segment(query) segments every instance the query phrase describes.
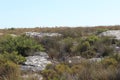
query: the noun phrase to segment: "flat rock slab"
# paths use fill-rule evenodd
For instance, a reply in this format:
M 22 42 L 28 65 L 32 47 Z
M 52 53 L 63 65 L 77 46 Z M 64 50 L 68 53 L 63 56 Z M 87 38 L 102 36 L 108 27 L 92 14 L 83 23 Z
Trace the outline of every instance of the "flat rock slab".
M 111 36 L 116 38 L 114 39 L 120 40 L 120 30 L 110 30 L 103 32 L 98 36 Z
M 51 61 L 47 59 L 48 57 L 49 56 L 45 54 L 39 55 L 38 54 L 36 55 L 26 57 L 26 62 L 24 62 L 24 65 L 21 65 L 21 70 L 25 70 L 25 71 L 27 70 L 32 71 L 36 71 L 34 72 L 44 70 L 47 65 L 47 64 L 51 64 Z

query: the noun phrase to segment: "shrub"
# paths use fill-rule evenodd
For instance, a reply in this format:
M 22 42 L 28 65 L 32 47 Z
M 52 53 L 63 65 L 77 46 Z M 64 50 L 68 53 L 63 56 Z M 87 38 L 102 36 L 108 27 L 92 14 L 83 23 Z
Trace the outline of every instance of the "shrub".
M 108 67 L 117 66 L 118 62 L 113 58 L 106 58 L 101 61 L 104 66 L 104 67 Z
M 3 37 L 0 41 L 0 51 L 2 52 L 7 51 L 5 52 L 10 52 L 10 53 L 14 51 L 16 51 L 20 54 L 24 56 L 26 56 L 31 55 L 29 53 L 33 51 L 42 51 L 45 49 L 41 46 L 43 45 L 38 44 L 34 39 L 26 37 L 27 36 L 20 36 L 16 37 L 7 36 Z
M 82 70 L 84 66 L 82 65 L 78 65 L 80 64 L 76 65 L 73 65 L 71 68 L 72 73 L 73 75 L 77 74 Z
M 11 61 L 17 64 L 21 64 L 21 63 L 25 62 L 26 58 L 25 60 L 25 57 L 22 56 L 16 52 L 9 53 L 7 52 L 2 53 L 4 54 L 0 54 L 0 56 L 4 59 L 9 60 L 7 61 Z
M 119 53 L 115 53 L 109 57 L 113 58 L 118 62 L 120 62 L 120 54 Z
M 104 46 L 103 53 L 102 54 L 103 58 L 105 56 L 109 56 L 113 54 L 113 50 L 114 51 L 112 46 Z
M 82 63 L 74 65 L 69 66 L 64 64 L 58 64 L 55 66 L 50 67 L 52 68 L 48 68 L 45 70 L 43 75 L 47 75 L 42 77 L 44 78 L 42 79 L 47 80 L 55 80 L 53 79 L 58 80 L 119 80 L 119 74 L 120 74 L 118 70 L 115 65 L 116 65 L 116 61 L 112 60 L 114 59 L 108 58 L 110 59 L 106 62 L 104 63 L 106 64 L 97 63 L 90 63 L 85 61 L 85 62 L 83 61 Z M 105 67 L 105 65 L 109 65 L 107 64 L 110 63 L 110 65 Z M 108 59 L 107 57 L 106 59 Z
M 87 37 L 86 41 L 87 41 L 92 45 L 98 40 L 99 40 L 98 36 L 92 35 L 88 37 Z
M 78 51 L 83 52 L 84 52 L 90 49 L 90 45 L 88 41 L 84 41 L 86 42 L 81 43 L 81 46 L 79 43 L 78 47 Z
M 95 51 L 90 49 L 91 50 L 88 50 L 84 52 L 81 53 L 81 56 L 85 58 L 92 58 L 96 56 L 96 52 Z
M 59 54 L 58 58 L 64 58 L 67 56 L 71 56 L 71 48 L 73 45 L 73 39 L 69 37 L 67 38 L 65 38 L 60 41 L 59 42 L 59 46 L 60 44 L 59 49 Z M 63 59 L 63 60 L 64 60 L 65 59 Z
M 56 69 L 57 73 L 62 74 L 66 72 L 67 73 L 71 72 L 70 71 L 70 69 L 68 65 L 63 64 L 59 64 L 55 66 L 55 71 Z
M 100 28 L 102 29 L 97 29 L 96 33 L 97 35 L 108 30 L 109 29 Z
M 60 48 L 61 52 L 70 53 L 71 51 L 70 47 L 71 48 L 73 44 L 73 39 L 69 37 L 68 38 L 64 38 L 64 39 L 60 41 Z
M 50 70 L 44 70 L 43 69 L 42 74 L 44 78 L 44 80 L 59 80 L 58 77 L 57 72 L 53 70 L 49 69 Z
M 19 66 L 12 62 L 7 60 L 4 60 L 4 58 L 0 58 L 0 80 L 19 80 L 20 78 L 20 73 Z
M 57 50 L 52 48 L 51 47 L 48 51 L 48 54 L 51 59 L 57 58 L 59 54 Z
M 95 51 L 96 49 L 96 52 L 100 53 L 99 56 L 104 56 L 102 57 L 112 55 L 114 51 L 114 48 L 113 48 L 111 40 L 109 40 L 108 36 L 107 38 L 103 39 L 105 38 L 101 39 L 100 39 L 95 43 L 94 48 Z

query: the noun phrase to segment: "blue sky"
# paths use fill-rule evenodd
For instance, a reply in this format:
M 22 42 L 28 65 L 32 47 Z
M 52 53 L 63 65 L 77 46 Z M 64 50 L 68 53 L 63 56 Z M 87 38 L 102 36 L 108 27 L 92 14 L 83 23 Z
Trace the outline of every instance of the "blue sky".
M 38 26 L 44 27 L 65 26 L 87 26 L 106 25 L 119 25 L 120 23 L 120 0 L 0 0 L 0 28 L 16 27 L 40 27 Z

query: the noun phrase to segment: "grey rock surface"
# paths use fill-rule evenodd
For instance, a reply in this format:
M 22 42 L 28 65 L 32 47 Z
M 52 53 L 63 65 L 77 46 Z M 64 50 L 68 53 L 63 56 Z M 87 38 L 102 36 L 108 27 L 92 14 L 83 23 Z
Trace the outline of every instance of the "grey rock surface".
M 23 66 L 22 64 L 21 66 L 21 70 L 25 70 L 36 71 L 34 72 L 44 70 L 47 64 L 51 64 L 51 61 L 47 59 L 49 58 L 47 54 L 48 53 L 42 52 L 38 53 L 40 52 L 36 52 L 35 55 L 26 57 L 26 61 Z
M 110 30 L 103 32 L 98 36 L 111 36 L 116 38 L 114 39 L 120 40 L 120 30 Z
M 87 60 L 90 62 L 99 62 L 103 60 L 103 58 L 92 58 Z
M 69 63 L 74 63 L 72 64 L 76 63 L 74 64 L 78 63 L 82 63 L 80 62 L 86 59 L 80 56 L 73 56 L 75 57 L 70 57 L 65 60 Z
M 33 37 L 41 38 L 46 36 L 50 37 L 61 36 L 61 34 L 57 33 L 45 33 L 39 32 L 41 33 L 35 32 L 26 32 L 26 34 L 25 32 L 26 36 Z

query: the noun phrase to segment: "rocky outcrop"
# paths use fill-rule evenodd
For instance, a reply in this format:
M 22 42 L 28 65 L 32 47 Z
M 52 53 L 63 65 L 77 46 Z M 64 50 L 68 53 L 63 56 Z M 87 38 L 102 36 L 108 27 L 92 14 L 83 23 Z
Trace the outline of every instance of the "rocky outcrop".
M 32 32 L 26 32 L 26 34 L 25 32 L 26 36 L 39 38 L 46 37 L 44 36 L 50 37 L 61 36 L 61 34 L 57 33 L 44 33 Z
M 120 40 L 120 30 L 110 30 L 103 32 L 98 36 L 111 36 L 116 38 L 114 39 Z
M 26 70 L 30 71 L 34 71 L 35 72 L 39 71 L 44 70 L 47 64 L 51 64 L 51 61 L 47 59 L 49 58 L 47 54 L 48 53 L 42 52 L 36 52 L 36 54 L 35 52 L 33 56 L 30 56 L 26 57 L 26 62 L 24 62 L 24 65 L 21 65 L 21 70 L 23 70 L 28 71 Z

